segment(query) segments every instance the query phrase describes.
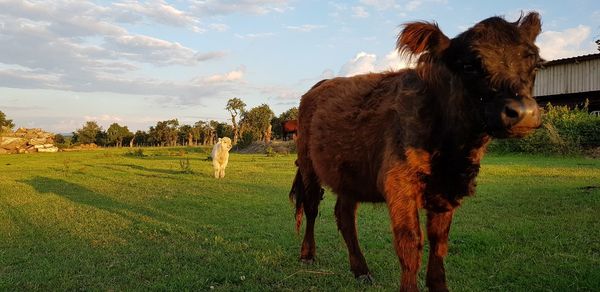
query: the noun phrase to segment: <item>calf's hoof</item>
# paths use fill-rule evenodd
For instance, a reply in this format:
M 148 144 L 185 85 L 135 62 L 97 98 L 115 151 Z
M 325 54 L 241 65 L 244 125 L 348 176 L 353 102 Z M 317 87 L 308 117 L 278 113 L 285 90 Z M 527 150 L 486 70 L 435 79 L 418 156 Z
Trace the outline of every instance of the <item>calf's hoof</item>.
M 356 276 L 356 280 L 360 283 L 363 284 L 373 284 L 374 282 L 374 278 L 369 274 L 364 274 L 362 275 Z
M 447 292 L 449 291 L 445 283 L 441 283 L 443 284 L 431 284 L 427 285 L 429 291 L 434 292 Z
M 303 264 L 309 264 L 309 265 L 314 263 L 315 262 L 314 258 L 310 257 L 311 258 L 307 257 L 308 258 L 301 257 L 300 260 Z

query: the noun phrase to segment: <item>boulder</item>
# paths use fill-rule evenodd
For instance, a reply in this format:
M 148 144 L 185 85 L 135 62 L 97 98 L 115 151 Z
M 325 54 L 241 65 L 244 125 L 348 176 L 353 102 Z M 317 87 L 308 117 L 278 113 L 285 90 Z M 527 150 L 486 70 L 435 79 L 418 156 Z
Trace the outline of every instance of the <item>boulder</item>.
M 47 143 L 47 139 L 42 137 L 43 138 L 31 138 L 28 143 L 30 145 L 42 145 Z
M 43 152 L 48 153 L 48 152 L 52 153 L 57 152 L 60 150 L 57 147 L 53 146 L 52 147 L 44 148 L 40 148 L 36 150 L 39 152 Z
M 22 146 L 26 145 L 27 141 L 27 140 L 22 138 L 16 137 L 0 137 L 0 148 L 5 148 L 3 149 L 11 150 L 19 148 Z

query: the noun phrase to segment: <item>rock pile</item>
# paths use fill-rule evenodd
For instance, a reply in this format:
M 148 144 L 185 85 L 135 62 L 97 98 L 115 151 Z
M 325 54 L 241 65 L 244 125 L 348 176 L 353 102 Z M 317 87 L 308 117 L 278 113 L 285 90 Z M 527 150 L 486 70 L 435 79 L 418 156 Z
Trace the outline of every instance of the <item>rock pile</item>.
M 38 128 L 32 129 L 20 128 L 13 132 L 5 132 L 0 135 L 0 154 L 14 154 L 40 152 L 58 152 L 59 149 L 54 145 L 54 134 L 52 133 L 46 132 Z

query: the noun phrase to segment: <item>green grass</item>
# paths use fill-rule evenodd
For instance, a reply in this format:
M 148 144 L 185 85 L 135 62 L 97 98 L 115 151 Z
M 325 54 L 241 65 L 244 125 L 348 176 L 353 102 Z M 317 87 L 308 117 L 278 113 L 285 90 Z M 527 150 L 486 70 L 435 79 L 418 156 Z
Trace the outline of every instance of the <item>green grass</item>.
M 212 176 L 212 166 L 203 150 L 185 153 L 180 149 L 144 149 L 145 156 L 125 155 L 127 149 L 47 154 L 0 156 L 0 290 L 211 290 L 231 291 L 289 290 L 398 290 L 400 268 L 392 247 L 386 206 L 364 204 L 359 210 L 359 236 L 366 257 L 375 278 L 373 286 L 357 283 L 349 271 L 345 246 L 336 228 L 333 216 L 334 195 L 327 193 L 317 223 L 317 262 L 311 266 L 298 262 L 301 237 L 295 234 L 292 207 L 287 197 L 295 169 L 293 155 L 273 157 L 232 154 L 225 179 L 217 181 Z M 487 156 L 482 167 L 477 196 L 465 200 L 455 217 L 446 265 L 450 290 L 459 291 L 497 290 L 502 291 L 600 291 L 600 161 L 581 158 L 553 158 L 530 156 Z M 189 167 L 182 167 L 181 159 L 189 161 Z M 422 272 L 419 285 L 424 287 Z

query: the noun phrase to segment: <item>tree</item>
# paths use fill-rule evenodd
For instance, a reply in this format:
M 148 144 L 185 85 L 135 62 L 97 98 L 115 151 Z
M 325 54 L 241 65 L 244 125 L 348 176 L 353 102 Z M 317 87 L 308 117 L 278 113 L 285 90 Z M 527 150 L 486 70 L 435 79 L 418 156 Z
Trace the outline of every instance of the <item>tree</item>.
M 194 144 L 194 127 L 193 127 L 189 125 L 181 125 L 179 128 L 179 141 L 181 141 L 181 145 L 193 146 Z
M 253 137 L 253 140 L 259 140 L 266 141 L 269 137 L 271 133 L 267 133 L 272 119 L 274 114 L 268 105 L 264 104 L 256 107 L 245 113 L 243 118 L 243 122 L 245 130 L 251 133 Z
M 137 130 L 132 139 L 133 143 L 138 146 L 146 146 L 151 145 L 150 138 L 149 134 L 145 131 Z M 132 145 L 130 144 L 130 146 L 134 146 Z
M 208 141 L 206 133 L 207 133 L 207 123 L 204 121 L 199 121 L 194 124 L 194 131 L 197 131 L 198 133 L 198 142 L 203 145 L 206 145 L 207 141 Z
M 77 129 L 76 132 L 76 136 L 74 135 L 79 143 L 88 144 L 92 143 L 96 143 L 98 134 L 102 132 L 102 128 L 94 121 L 87 121 L 83 126 L 81 129 Z
M 14 124 L 12 120 L 11 119 L 7 119 L 5 114 L 1 111 L 0 112 L 0 132 L 2 132 L 10 130 L 14 127 Z
M 55 145 L 61 148 L 65 148 L 70 146 L 72 142 L 72 137 L 65 137 L 64 135 L 60 134 L 55 134 L 53 140 Z
M 201 135 L 201 131 L 195 124 L 191 129 L 190 131 L 192 135 L 193 141 L 193 145 L 197 145 Z
M 236 121 L 236 117 L 243 114 L 245 111 L 245 107 L 246 105 L 241 99 L 237 98 L 233 98 L 228 100 L 226 108 L 229 112 L 231 116 L 233 131 L 233 145 L 237 144 L 237 141 L 239 137 L 240 133 L 239 125 Z
M 97 145 L 105 147 L 109 145 L 109 142 L 108 137 L 106 131 L 100 130 L 97 134 L 95 140 L 95 142 Z
M 77 131 L 73 132 L 72 131 L 71 144 L 81 143 L 79 141 L 79 135 Z
M 177 142 L 178 134 L 178 129 L 179 123 L 177 119 L 171 119 L 173 120 L 159 121 L 155 127 L 150 127 L 150 131 L 149 133 L 154 143 L 163 146 L 167 145 L 168 146 L 175 146 Z
M 225 123 L 220 122 L 216 124 L 215 127 L 216 136 L 219 138 L 227 137 L 232 138 L 234 135 L 234 131 L 232 126 L 226 123 Z
M 298 107 L 293 107 L 288 110 L 282 113 L 279 117 L 282 121 L 291 120 L 297 120 L 298 118 L 299 111 Z
M 133 134 L 129 130 L 127 126 L 121 126 L 117 123 L 112 123 L 109 127 L 106 132 L 108 141 L 109 144 L 113 144 L 117 147 L 122 147 L 123 141 L 124 139 L 132 136 Z
M 217 129 L 219 125 L 219 122 L 215 120 L 210 120 L 208 123 L 210 131 L 209 136 L 210 142 L 208 143 L 212 144 L 216 144 L 218 141 Z
M 65 137 L 61 134 L 56 134 L 53 139 L 56 144 L 64 144 L 66 142 Z

